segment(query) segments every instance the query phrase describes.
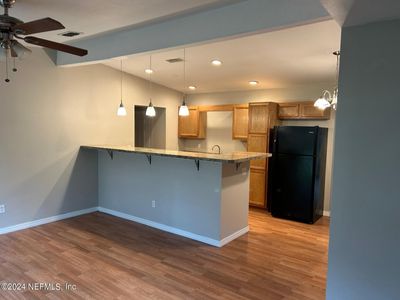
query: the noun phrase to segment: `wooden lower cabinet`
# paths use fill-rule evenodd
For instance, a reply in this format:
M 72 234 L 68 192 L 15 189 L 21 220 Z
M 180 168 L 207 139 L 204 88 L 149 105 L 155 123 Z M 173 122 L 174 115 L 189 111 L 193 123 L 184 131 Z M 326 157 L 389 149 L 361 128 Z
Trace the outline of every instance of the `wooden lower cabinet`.
M 255 206 L 264 208 L 266 204 L 265 200 L 266 198 L 266 172 L 265 170 L 250 168 L 250 174 L 249 203 L 251 206 Z

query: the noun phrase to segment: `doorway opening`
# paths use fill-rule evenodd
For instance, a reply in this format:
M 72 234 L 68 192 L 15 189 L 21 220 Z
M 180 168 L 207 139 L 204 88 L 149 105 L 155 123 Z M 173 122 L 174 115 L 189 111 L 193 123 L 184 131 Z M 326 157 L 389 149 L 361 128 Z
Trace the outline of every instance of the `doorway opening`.
M 156 113 L 156 117 L 150 117 L 146 116 L 146 106 L 134 106 L 134 128 L 135 135 L 134 139 L 135 143 L 135 147 L 143 147 L 150 148 L 165 149 L 166 145 L 166 108 L 159 107 L 155 107 Z

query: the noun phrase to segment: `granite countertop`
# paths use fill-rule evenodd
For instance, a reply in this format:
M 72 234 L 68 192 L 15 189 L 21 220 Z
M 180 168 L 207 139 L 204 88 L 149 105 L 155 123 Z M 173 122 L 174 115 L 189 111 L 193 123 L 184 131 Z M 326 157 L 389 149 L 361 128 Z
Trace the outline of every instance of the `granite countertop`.
M 112 151 L 121 152 L 136 153 L 150 155 L 165 156 L 181 158 L 187 159 L 204 160 L 220 162 L 231 163 L 237 163 L 249 161 L 255 159 L 265 158 L 273 156 L 269 153 L 243 152 L 239 152 L 221 153 L 223 154 L 189 151 L 181 151 L 161 149 L 147 148 L 127 146 L 98 145 L 97 145 L 83 145 L 82 148 L 100 150 Z

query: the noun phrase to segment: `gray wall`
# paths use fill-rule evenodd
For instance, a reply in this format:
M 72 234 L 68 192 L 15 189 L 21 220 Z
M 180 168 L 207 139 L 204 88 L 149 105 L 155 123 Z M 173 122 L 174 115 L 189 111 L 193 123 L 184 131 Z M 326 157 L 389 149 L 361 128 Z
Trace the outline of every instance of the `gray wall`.
M 106 152 L 99 152 L 99 206 L 105 208 L 124 213 L 203 236 L 220 241 L 220 219 L 221 177 L 222 167 L 220 163 L 205 161 L 200 161 L 200 171 L 197 171 L 194 160 L 153 156 L 151 166 L 144 154 L 115 153 L 112 161 Z M 152 200 L 156 200 L 156 207 L 152 208 Z
M 343 29 L 339 104 L 337 113 L 331 230 L 327 295 L 327 299 L 333 300 L 360 299 L 398 299 L 400 292 L 400 216 L 400 187 L 399 183 L 400 157 L 400 123 L 399 119 L 400 105 L 399 87 L 400 83 L 400 20 L 347 28 Z
M 102 65 L 95 65 L 70 68 L 58 68 L 40 48 L 34 48 L 31 56 L 18 63 L 19 72 L 13 74 L 9 85 L 0 80 L 0 204 L 6 204 L 6 214 L 0 214 L 0 228 L 81 209 L 97 206 L 97 157 L 95 153 L 79 152 L 80 144 L 132 144 L 132 108 L 134 103 L 146 105 L 148 100 L 148 86 L 145 81 L 129 75 L 124 76 L 124 99 L 129 115 L 124 118 L 117 117 L 116 112 L 120 98 L 120 72 Z M 167 88 L 155 85 L 153 101 L 167 108 L 167 146 L 177 147 L 177 108 L 181 100 L 180 94 Z M 0 70 L 4 70 L 4 63 L 0 61 Z
M 238 169 L 236 171 L 236 164 L 223 164 L 222 170 L 221 193 L 221 237 L 222 239 L 227 237 L 233 233 L 243 229 L 248 226 L 248 213 L 249 207 L 248 203 L 249 191 L 249 172 L 250 162 L 240 164 Z

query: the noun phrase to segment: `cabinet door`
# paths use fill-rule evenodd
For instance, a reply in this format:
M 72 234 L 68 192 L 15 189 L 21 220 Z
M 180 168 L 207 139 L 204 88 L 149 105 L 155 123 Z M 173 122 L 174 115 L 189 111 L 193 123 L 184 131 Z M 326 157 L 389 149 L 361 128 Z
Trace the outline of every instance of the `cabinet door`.
M 319 109 L 315 107 L 313 102 L 308 102 L 304 103 L 300 103 L 300 117 L 303 119 L 329 119 L 330 117 L 330 108 L 323 110 Z
M 265 171 L 251 168 L 250 171 L 250 177 L 249 200 L 249 204 L 253 206 L 262 207 L 266 207 L 266 175 Z
M 268 132 L 268 121 L 269 123 L 268 117 L 269 115 L 268 104 L 264 103 L 250 103 L 249 106 L 249 113 L 248 132 L 251 133 L 255 133 L 264 134 Z
M 232 138 L 235 139 L 246 140 L 248 137 L 248 105 L 235 105 L 233 109 L 233 117 L 232 134 Z
M 268 135 L 262 134 L 249 134 L 248 139 L 248 152 L 256 152 L 265 153 L 267 152 L 268 140 Z M 265 170 L 266 160 L 267 159 L 259 159 L 255 160 L 251 160 L 250 163 L 250 167 Z
M 189 116 L 179 116 L 178 123 L 178 133 L 179 137 L 186 138 L 191 137 L 193 138 L 198 137 L 199 133 L 199 111 L 197 107 L 189 107 Z
M 299 116 L 299 104 L 295 103 L 286 103 L 284 104 L 279 104 L 279 110 L 278 114 L 280 119 L 297 119 Z

